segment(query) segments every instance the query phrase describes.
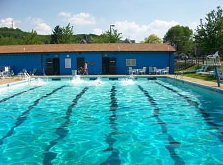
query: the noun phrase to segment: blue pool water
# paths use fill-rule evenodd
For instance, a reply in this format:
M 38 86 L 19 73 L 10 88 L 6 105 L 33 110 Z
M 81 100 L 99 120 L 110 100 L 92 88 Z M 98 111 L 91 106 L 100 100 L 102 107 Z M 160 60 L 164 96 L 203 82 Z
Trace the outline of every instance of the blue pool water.
M 223 98 L 220 94 L 216 94 L 205 90 L 199 90 L 185 84 L 178 83 L 174 80 L 163 78 L 155 80 L 149 80 L 145 79 L 130 81 L 115 80 L 89 81 L 72 81 L 68 80 L 56 81 L 49 81 L 45 83 L 41 81 L 35 81 L 28 84 L 21 85 L 0 89 L 1 94 L 0 99 L 0 144 L 1 148 L 0 161 L 0 165 L 74 165 L 146 165 L 150 164 L 159 165 L 184 165 L 207 164 L 214 165 L 223 164 Z

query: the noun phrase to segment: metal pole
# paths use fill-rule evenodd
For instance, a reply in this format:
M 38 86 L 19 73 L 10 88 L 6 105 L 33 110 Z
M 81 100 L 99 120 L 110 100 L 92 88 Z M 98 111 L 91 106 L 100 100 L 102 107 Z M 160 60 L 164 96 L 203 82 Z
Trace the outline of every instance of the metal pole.
M 110 36 L 112 33 L 112 27 L 116 26 L 113 24 L 111 24 L 110 27 Z
M 220 87 L 220 81 L 218 69 L 218 66 L 215 65 L 214 67 L 216 79 L 217 81 L 218 87 Z

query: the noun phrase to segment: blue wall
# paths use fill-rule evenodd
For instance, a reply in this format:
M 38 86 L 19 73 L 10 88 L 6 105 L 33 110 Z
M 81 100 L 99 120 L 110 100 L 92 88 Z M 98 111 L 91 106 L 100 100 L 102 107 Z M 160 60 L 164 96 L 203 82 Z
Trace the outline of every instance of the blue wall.
M 39 75 L 46 73 L 46 62 L 48 58 L 59 58 L 60 64 L 60 75 L 71 75 L 72 70 L 77 70 L 77 58 L 79 57 L 84 58 L 85 62 L 88 62 L 88 66 L 89 74 L 102 74 L 102 57 L 116 58 L 116 74 L 128 74 L 128 66 L 126 66 L 126 59 L 136 59 L 136 66 L 133 66 L 134 69 L 138 69 L 143 67 L 147 67 L 147 74 L 149 66 L 160 68 L 164 68 L 168 66 L 170 67 L 170 73 L 174 73 L 174 52 L 69 52 L 67 53 L 46 53 L 24 54 L 0 54 L 0 66 L 11 66 L 15 74 L 16 74 L 24 69 L 31 73 L 33 69 L 36 68 Z M 65 68 L 65 59 L 70 57 L 71 61 L 71 68 Z M 92 61 L 94 61 L 94 65 L 90 65 Z
M 35 54 L 34 55 L 14 54 L 7 54 L 5 55 L 0 55 L 0 66 L 10 66 L 16 74 L 24 69 L 28 70 L 26 71 L 31 71 L 35 68 L 41 69 L 41 63 L 40 65 L 41 59 L 40 61 L 40 56 Z

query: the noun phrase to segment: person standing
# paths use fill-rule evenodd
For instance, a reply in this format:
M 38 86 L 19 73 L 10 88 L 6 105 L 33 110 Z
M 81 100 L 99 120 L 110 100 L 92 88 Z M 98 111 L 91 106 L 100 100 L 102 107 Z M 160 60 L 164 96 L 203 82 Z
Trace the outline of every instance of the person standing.
M 83 75 L 88 75 L 88 64 L 89 63 L 85 62 L 84 67 L 84 71 Z

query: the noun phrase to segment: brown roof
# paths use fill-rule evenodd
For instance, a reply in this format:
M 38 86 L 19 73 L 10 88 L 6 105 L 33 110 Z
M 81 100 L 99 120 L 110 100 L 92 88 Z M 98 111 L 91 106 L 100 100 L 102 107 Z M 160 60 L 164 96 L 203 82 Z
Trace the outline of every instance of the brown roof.
M 168 52 L 166 51 L 174 52 L 175 50 L 171 45 L 165 44 L 159 44 L 139 43 L 110 43 L 108 44 L 52 44 L 32 45 L 16 45 L 0 46 L 0 54 L 19 53 L 31 53 L 52 52 L 115 52 L 156 52 L 154 51 L 163 52 Z

